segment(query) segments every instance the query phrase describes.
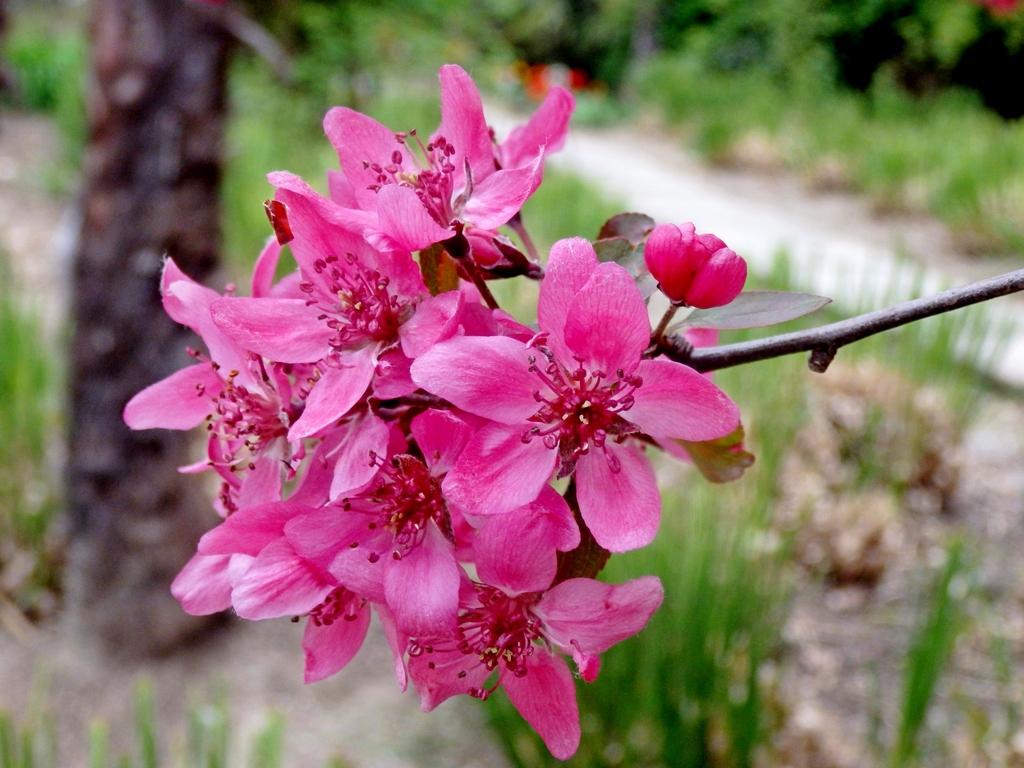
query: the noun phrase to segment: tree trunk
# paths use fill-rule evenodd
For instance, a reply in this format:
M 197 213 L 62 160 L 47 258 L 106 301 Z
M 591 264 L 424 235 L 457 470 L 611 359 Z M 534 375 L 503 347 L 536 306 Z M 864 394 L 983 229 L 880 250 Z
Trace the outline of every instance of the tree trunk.
M 139 655 L 169 652 L 210 624 L 185 614 L 169 592 L 170 583 L 195 550 L 196 540 L 209 525 L 210 505 L 196 478 L 175 470 L 193 459 L 189 434 L 159 430 L 133 432 L 122 422 L 122 409 L 132 395 L 189 362 L 184 349 L 199 342 L 165 315 L 161 305 L 159 282 L 163 258 L 168 255 L 195 280 L 209 279 L 217 265 L 220 235 L 218 199 L 225 111 L 225 66 L 230 41 L 207 8 L 187 0 L 93 0 L 91 21 L 93 81 L 89 98 L 89 142 L 86 150 L 81 229 L 74 268 L 72 365 L 67 499 L 73 525 L 68 601 L 82 626 L 109 649 Z

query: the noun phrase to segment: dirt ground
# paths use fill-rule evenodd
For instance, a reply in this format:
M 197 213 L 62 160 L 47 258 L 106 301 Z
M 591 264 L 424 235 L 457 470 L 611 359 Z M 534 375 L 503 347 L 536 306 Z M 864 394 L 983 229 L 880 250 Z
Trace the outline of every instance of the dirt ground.
M 416 696 L 397 692 L 386 647 L 376 628 L 355 662 L 334 678 L 310 687 L 302 686 L 301 628 L 286 621 L 251 623 L 238 620 L 210 640 L 172 657 L 144 663 L 114 662 L 100 655 L 66 618 L 42 629 L 0 621 L 0 708 L 22 714 L 44 697 L 56 714 L 62 739 L 62 767 L 85 765 L 87 723 L 98 718 L 111 722 L 114 749 L 132 749 L 132 689 L 140 675 L 154 680 L 161 720 L 180 740 L 187 703 L 228 691 L 235 736 L 242 743 L 265 724 L 270 711 L 282 712 L 287 724 L 287 766 L 317 766 L 336 755 L 353 767 L 474 766 L 492 768 L 507 765 L 486 729 L 479 704 L 468 700 L 450 702 L 432 715 L 418 713 Z M 870 763 L 867 747 L 878 680 L 893 688 L 910 629 L 907 618 L 922 594 L 922 575 L 936 558 L 937 542 L 952 527 L 963 527 L 986 547 L 980 570 L 981 591 L 988 596 L 986 621 L 997 622 L 1019 667 L 1024 654 L 1024 408 L 1018 398 L 991 397 L 954 453 L 960 476 L 945 512 L 909 514 L 898 530 L 877 583 L 837 585 L 811 577 L 801 580 L 785 630 L 785 656 L 778 690 L 790 713 L 785 733 L 792 766 L 846 767 Z M 52 195 L 43 183 L 58 140 L 50 123 L 35 116 L 0 114 L 0 246 L 12 255 L 18 280 L 46 306 L 47 326 L 58 339 L 66 303 L 68 266 L 75 220 L 69 200 Z M 954 673 L 943 690 L 943 701 L 965 699 L 990 708 L 1007 695 L 997 687 L 987 646 L 969 637 L 954 658 Z M 853 237 L 864 214 L 863 201 L 831 202 L 838 234 Z M 751 171 L 743 193 L 759 188 L 776 197 L 786 189 L 797 206 L 808 191 L 790 179 L 783 185 L 764 182 L 763 171 Z M 944 246 L 936 263 L 960 265 L 957 274 L 977 271 Z M 919 237 L 935 240 L 934 223 L 926 222 Z M 942 705 L 935 713 L 940 730 L 951 709 Z M 738 185 L 736 168 L 721 172 Z M 891 222 L 904 232 L 913 222 Z M 872 238 L 886 222 L 872 224 Z M 1010 691 L 1020 701 L 1024 691 Z

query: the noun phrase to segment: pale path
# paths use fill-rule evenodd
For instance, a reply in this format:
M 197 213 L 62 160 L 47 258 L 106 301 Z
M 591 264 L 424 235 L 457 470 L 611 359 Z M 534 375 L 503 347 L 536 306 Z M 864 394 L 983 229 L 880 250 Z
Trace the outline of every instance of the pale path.
M 914 282 L 922 277 L 921 290 L 928 293 L 1019 268 L 1019 264 L 961 257 L 943 226 L 925 218 L 881 218 L 873 214 L 869 202 L 851 193 L 811 191 L 803 181 L 790 174 L 726 170 L 703 166 L 669 137 L 644 128 L 616 129 L 572 129 L 565 149 L 549 162 L 594 182 L 612 198 L 622 200 L 630 210 L 647 213 L 660 222 L 694 222 L 699 232 L 713 232 L 747 260 L 754 272 L 767 272 L 783 248 L 789 257 L 796 288 L 832 297 L 842 311 L 856 313 L 912 297 Z M 1014 326 L 1005 353 L 992 373 L 1007 384 L 1024 385 L 1024 299 L 1006 298 L 990 303 L 994 318 Z M 487 105 L 488 117 L 502 138 L 522 118 Z M 918 264 L 927 265 L 922 275 Z

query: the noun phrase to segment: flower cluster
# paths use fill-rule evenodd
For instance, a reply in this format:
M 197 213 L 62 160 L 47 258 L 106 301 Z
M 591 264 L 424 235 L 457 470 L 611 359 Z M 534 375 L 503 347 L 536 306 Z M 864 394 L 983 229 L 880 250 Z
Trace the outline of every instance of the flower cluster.
M 213 470 L 223 482 L 216 506 L 224 520 L 201 539 L 197 553 L 174 582 L 173 592 L 190 614 L 232 610 L 245 619 L 304 616 L 307 683 L 339 671 L 359 650 L 375 610 L 393 651 L 399 686 L 411 679 L 427 711 L 457 693 L 484 699 L 500 685 L 558 758 L 573 754 L 581 736 L 569 656 L 584 681 L 598 677 L 600 652 L 642 629 L 663 600 L 662 586 L 654 575 L 613 586 L 594 579 L 608 554 L 643 547 L 655 537 L 662 506 L 648 451 L 729 436 L 738 428 L 738 408 L 706 377 L 658 354 L 643 293 L 625 267 L 599 259 L 591 242 L 578 238 L 557 242 L 543 270 L 524 231 L 519 209 L 541 182 L 545 158 L 564 142 L 574 102 L 570 92 L 554 87 L 531 120 L 499 144 L 486 124 L 477 88 L 462 69 L 449 65 L 441 69 L 442 124 L 425 143 L 413 133 L 397 133 L 344 107 L 329 111 L 324 126 L 339 155 L 341 170 L 329 172 L 328 198 L 287 172 L 269 175 L 276 194 L 266 205 L 276 234 L 257 261 L 249 297 L 221 295 L 194 282 L 168 260 L 161 283 L 165 311 L 201 336 L 207 351 L 192 353 L 196 363 L 139 393 L 124 410 L 131 428 L 207 429 L 207 458 L 183 471 Z M 746 274 L 742 261 L 714 236 L 695 237 L 690 225 L 652 233 L 651 269 L 675 302 L 705 307 L 735 298 Z M 496 307 L 486 281 L 512 274 L 541 279 L 537 328 L 527 327 Z M 275 283 L 283 244 L 289 247 L 299 269 Z

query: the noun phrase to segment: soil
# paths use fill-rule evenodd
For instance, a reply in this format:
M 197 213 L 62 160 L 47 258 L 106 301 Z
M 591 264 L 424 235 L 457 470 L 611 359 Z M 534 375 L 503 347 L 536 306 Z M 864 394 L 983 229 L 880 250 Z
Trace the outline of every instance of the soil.
M 995 764 L 973 744 L 984 743 L 1005 765 L 1024 760 L 1024 736 L 995 722 L 999 703 L 1022 697 L 1020 672 L 1024 666 L 1024 477 L 1024 407 L 1019 398 L 991 396 L 958 445 L 947 445 L 959 479 L 945 491 L 944 503 L 893 518 L 883 511 L 860 544 L 874 559 L 865 567 L 846 565 L 853 577 L 840 579 L 808 568 L 801 576 L 784 636 L 785 648 L 777 688 L 785 719 L 773 749 L 776 764 L 824 768 L 872 764 L 872 717 L 891 724 L 898 693 L 900 669 L 912 623 L 949 531 L 964 528 L 978 545 L 975 611 L 986 628 L 1005 640 L 1016 678 L 1001 684 L 994 666 L 990 631 L 969 634 L 959 646 L 931 723 L 959 752 L 956 764 Z M 356 660 L 335 678 L 307 687 L 302 685 L 301 628 L 286 621 L 253 623 L 235 620 L 207 641 L 164 659 L 132 663 L 103 656 L 77 630 L 73 615 L 38 628 L 16 620 L 0 621 L 0 707 L 24 717 L 41 699 L 54 711 L 61 736 L 61 767 L 85 766 L 87 724 L 98 718 L 111 723 L 113 751 L 133 749 L 133 687 L 143 676 L 154 681 L 161 722 L 180 743 L 187 704 L 228 692 L 235 740 L 244 743 L 263 726 L 272 710 L 283 714 L 287 725 L 286 766 L 319 766 L 335 755 L 352 767 L 474 766 L 489 768 L 507 765 L 485 725 L 478 703 L 453 700 L 431 715 L 419 714 L 417 697 L 397 691 L 386 646 L 376 626 Z M 75 219 L 70 200 L 51 194 L 37 180 L 48 175 L 58 142 L 51 123 L 37 116 L 0 113 L 0 246 L 10 253 L 19 283 L 46 306 L 47 325 L 57 339 L 66 307 L 67 265 Z M 713 179 L 718 190 L 734 188 L 736 205 L 758 198 L 794 208 L 818 205 L 817 225 L 832 227 L 837 238 L 917 242 L 936 259 L 930 263 L 957 276 L 994 270 L 963 257 L 933 221 L 871 216 L 866 203 L 850 195 L 810 190 L 800 179 L 757 170 L 700 168 L 697 177 Z M 989 719 L 988 736 L 975 738 L 959 716 L 965 702 Z

